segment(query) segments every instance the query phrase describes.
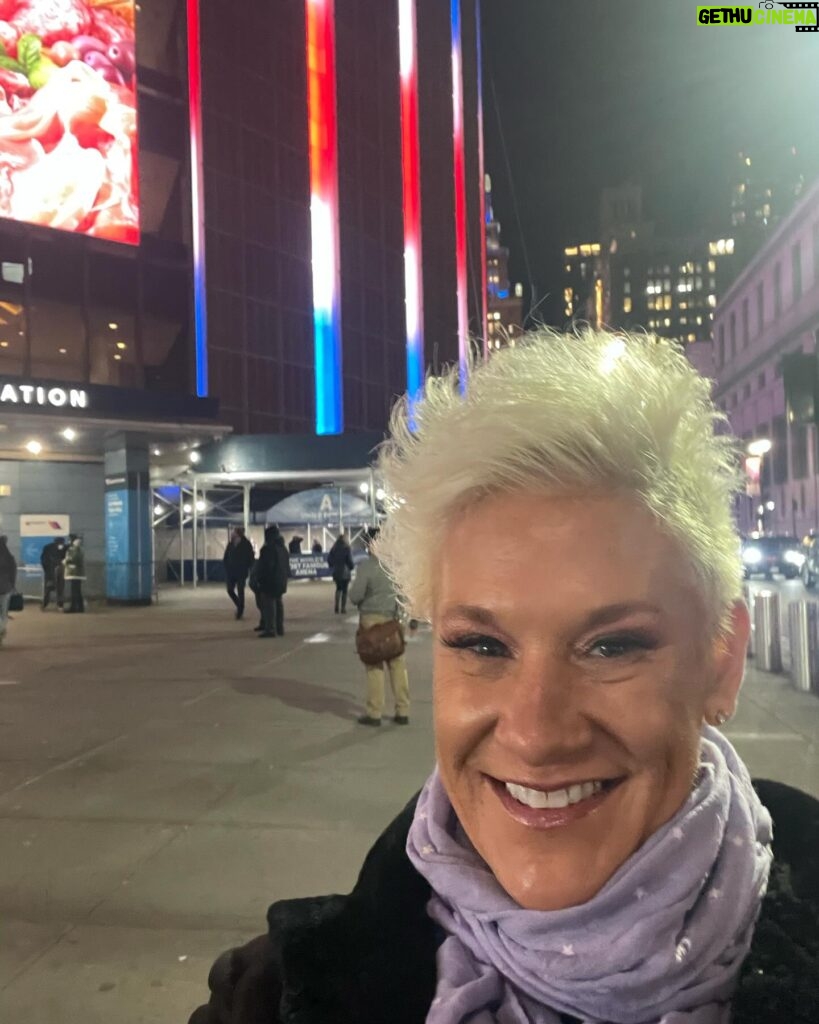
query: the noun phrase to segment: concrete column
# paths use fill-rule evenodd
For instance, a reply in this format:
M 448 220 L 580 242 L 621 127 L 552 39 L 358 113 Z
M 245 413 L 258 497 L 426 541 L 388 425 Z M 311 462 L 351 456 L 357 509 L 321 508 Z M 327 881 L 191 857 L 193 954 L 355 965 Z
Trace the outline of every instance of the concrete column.
M 106 594 L 109 603 L 132 604 L 150 604 L 152 597 L 152 499 L 149 469 L 149 452 L 146 444 L 125 434 L 111 436 L 106 442 L 105 473 Z

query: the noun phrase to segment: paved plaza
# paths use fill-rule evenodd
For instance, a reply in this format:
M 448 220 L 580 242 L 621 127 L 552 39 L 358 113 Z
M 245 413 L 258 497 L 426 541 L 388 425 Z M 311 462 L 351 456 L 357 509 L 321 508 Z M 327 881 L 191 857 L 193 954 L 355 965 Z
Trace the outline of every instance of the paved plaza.
M 408 646 L 413 703 L 411 727 L 362 728 L 356 725 L 365 679 L 352 647 L 356 620 L 332 615 L 332 587 L 302 583 L 287 596 L 288 634 L 284 639 L 260 641 L 252 631 L 254 616 L 238 624 L 221 589 L 165 590 L 151 609 L 101 610 L 69 618 L 33 607 L 14 617 L 6 646 L 0 652 L 0 1021 L 27 1024 L 184 1024 L 191 1009 L 206 996 L 206 975 L 216 953 L 263 930 L 266 905 L 278 898 L 349 889 L 373 839 L 421 785 L 432 763 L 429 632 L 421 630 Z M 739 713 L 727 730 L 755 774 L 781 779 L 819 795 L 819 698 L 793 691 L 786 678 L 749 671 Z

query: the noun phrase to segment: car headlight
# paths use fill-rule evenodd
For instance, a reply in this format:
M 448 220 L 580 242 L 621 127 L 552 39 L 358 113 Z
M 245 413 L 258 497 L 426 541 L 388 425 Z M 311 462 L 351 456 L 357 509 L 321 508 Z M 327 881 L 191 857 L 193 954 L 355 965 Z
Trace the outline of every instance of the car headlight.
M 762 553 L 760 549 L 752 547 L 749 547 L 743 553 L 742 558 L 744 563 L 750 565 L 758 564 L 762 559 Z
M 784 561 L 801 569 L 805 561 L 805 555 L 797 551 L 787 550 L 784 555 Z

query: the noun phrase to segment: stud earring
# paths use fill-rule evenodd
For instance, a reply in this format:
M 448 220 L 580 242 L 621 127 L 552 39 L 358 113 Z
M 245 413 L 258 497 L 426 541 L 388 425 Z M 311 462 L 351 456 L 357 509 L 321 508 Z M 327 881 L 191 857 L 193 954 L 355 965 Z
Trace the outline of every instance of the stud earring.
M 723 711 L 717 711 L 714 717 L 715 725 L 719 727 L 723 726 L 729 719 L 729 714 Z

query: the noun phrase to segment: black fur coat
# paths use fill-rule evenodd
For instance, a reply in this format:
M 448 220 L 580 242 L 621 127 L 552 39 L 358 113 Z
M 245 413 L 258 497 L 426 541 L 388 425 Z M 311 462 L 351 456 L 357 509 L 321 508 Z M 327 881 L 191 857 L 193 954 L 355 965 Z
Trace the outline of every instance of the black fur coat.
M 273 905 L 268 912 L 269 933 L 220 956 L 210 972 L 211 1001 L 193 1014 L 189 1024 L 423 1024 L 436 987 L 435 953 L 442 936 L 425 911 L 430 889 L 406 857 L 405 844 L 414 809 L 414 800 L 385 831 L 367 856 L 354 891 L 348 896 L 331 896 L 285 901 Z M 780 783 L 760 781 L 754 784 L 774 819 L 774 861 L 769 888 L 732 1007 L 732 1024 L 819 1024 L 819 801 Z

